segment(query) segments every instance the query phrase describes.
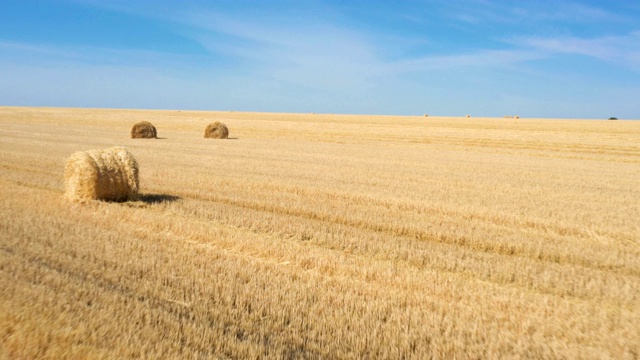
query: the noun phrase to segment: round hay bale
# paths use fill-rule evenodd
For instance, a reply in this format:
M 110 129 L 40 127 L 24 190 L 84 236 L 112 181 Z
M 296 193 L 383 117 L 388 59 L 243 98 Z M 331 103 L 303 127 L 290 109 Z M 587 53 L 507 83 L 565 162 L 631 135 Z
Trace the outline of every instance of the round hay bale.
M 157 131 L 154 125 L 147 121 L 142 121 L 133 125 L 131 132 L 131 138 L 157 138 Z
M 466 118 L 470 118 L 471 116 L 467 114 L 466 117 Z
M 426 114 L 423 114 L 424 117 L 428 117 L 430 115 Z
M 215 122 L 208 125 L 205 130 L 204 134 L 204 138 L 227 139 L 229 132 L 227 126 L 224 124 L 219 122 Z
M 82 202 L 92 200 L 123 201 L 137 199 L 139 187 L 138 172 L 138 165 L 131 153 L 121 146 L 107 149 L 82 151 L 72 154 L 68 160 L 64 171 L 65 185 L 65 196 L 74 201 Z

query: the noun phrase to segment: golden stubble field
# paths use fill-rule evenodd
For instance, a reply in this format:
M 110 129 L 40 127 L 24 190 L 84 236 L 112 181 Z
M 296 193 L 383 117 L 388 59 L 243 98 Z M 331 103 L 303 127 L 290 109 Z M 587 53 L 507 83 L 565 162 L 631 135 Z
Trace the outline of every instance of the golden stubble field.
M 440 358 L 557 358 L 638 359 L 640 351 L 640 121 L 569 121 L 565 120 L 358 116 L 216 112 L 25 108 L 0 107 L 0 356 L 4 358 Z M 75 151 L 115 146 L 124 145 L 139 161 L 142 199 L 136 202 L 75 204 L 63 198 L 65 160 Z M 158 129 L 159 140 L 129 139 L 130 126 L 141 120 L 151 121 Z M 203 139 L 204 126 L 218 120 L 230 127 L 230 140 Z

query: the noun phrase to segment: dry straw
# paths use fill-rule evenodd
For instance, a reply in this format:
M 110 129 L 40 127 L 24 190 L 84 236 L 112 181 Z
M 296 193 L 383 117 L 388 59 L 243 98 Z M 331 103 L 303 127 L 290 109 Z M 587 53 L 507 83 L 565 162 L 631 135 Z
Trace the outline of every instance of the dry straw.
M 205 130 L 204 134 L 204 138 L 224 139 L 228 138 L 229 131 L 226 125 L 219 122 L 215 122 L 208 125 Z
M 64 195 L 72 200 L 81 202 L 91 200 L 123 201 L 137 199 L 139 187 L 138 172 L 138 165 L 131 153 L 121 146 L 107 149 L 101 150 L 92 150 L 76 152 L 68 159 L 64 174 L 66 191 Z
M 131 132 L 131 138 L 157 138 L 157 131 L 154 125 L 147 121 L 142 121 L 133 125 Z

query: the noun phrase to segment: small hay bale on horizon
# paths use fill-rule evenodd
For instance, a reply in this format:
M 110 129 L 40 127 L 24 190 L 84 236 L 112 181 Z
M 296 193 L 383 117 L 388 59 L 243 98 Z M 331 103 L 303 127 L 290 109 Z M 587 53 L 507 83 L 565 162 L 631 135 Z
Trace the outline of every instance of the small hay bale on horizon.
M 224 124 L 217 121 L 209 124 L 205 129 L 204 134 L 204 138 L 223 139 L 227 139 L 229 132 L 227 126 Z
M 131 138 L 157 138 L 157 130 L 154 125 L 147 121 L 142 121 L 133 125 L 131 132 Z
M 83 151 L 77 152 L 71 155 L 67 162 L 64 173 L 65 183 L 65 196 L 73 201 L 82 202 L 93 200 L 118 201 L 137 200 L 139 188 L 139 182 L 138 175 L 139 171 L 137 162 L 131 153 L 123 147 L 112 147 L 114 148 Z
M 466 116 L 466 118 L 470 118 L 471 117 L 468 113 Z

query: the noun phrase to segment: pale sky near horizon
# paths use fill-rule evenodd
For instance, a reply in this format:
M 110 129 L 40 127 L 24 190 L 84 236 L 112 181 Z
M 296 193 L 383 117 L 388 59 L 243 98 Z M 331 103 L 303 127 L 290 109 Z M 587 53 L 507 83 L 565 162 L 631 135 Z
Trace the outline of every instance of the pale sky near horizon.
M 0 0 L 0 105 L 160 109 L 172 109 L 408 115 L 489 116 L 518 115 L 522 117 L 640 119 L 640 1 L 505 1 L 483 0 L 349 1 L 330 0 L 270 1 L 32 0 Z

